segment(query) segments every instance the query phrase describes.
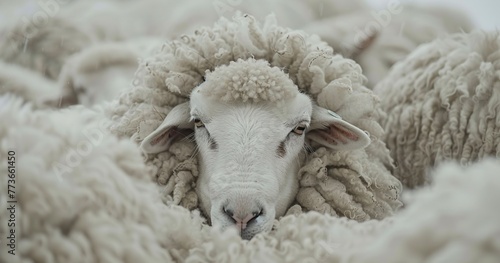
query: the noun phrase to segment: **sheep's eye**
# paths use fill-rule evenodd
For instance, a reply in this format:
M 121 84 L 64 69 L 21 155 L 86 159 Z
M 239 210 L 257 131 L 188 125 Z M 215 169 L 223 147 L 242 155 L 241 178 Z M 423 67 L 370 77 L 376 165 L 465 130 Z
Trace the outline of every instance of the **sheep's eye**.
M 204 123 L 199 119 L 198 118 L 194 118 L 193 121 L 196 128 L 200 128 L 204 127 Z
M 298 135 L 300 135 L 304 134 L 305 131 L 307 127 L 305 124 L 299 124 L 299 125 L 295 127 L 292 131 L 294 133 Z

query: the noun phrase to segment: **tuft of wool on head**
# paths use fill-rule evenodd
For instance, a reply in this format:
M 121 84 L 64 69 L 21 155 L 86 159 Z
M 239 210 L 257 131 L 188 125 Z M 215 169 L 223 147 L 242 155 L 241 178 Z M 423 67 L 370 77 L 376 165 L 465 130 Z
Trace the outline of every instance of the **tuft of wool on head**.
M 262 25 L 252 16 L 238 14 L 231 20 L 222 17 L 213 27 L 202 27 L 190 35 L 185 35 L 166 43 L 156 54 L 141 62 L 132 88 L 125 93 L 108 108 L 108 116 L 112 120 L 111 131 L 115 134 L 140 142 L 160 125 L 167 114 L 173 107 L 188 100 L 192 90 L 205 81 L 228 84 L 210 87 L 209 91 L 227 100 L 237 98 L 250 101 L 257 100 L 286 101 L 287 97 L 299 92 L 306 93 L 320 106 L 336 112 L 346 120 L 369 133 L 372 142 L 367 148 L 353 151 L 337 152 L 312 144 L 312 153 L 298 174 L 300 187 L 296 201 L 300 206 L 300 211 L 316 211 L 337 216 L 343 216 L 361 221 L 372 219 L 381 219 L 393 214 L 402 204 L 399 198 L 402 188 L 401 183 L 391 175 L 392 160 L 387 149 L 381 139 L 384 132 L 376 120 L 381 113 L 379 98 L 364 86 L 366 79 L 356 63 L 337 54 L 316 36 L 278 26 L 274 16 L 268 16 Z M 165 152 L 145 156 L 150 174 L 162 186 L 164 196 L 169 204 L 180 205 L 190 209 L 198 209 L 198 199 L 194 188 L 198 173 L 194 142 L 183 140 L 175 143 Z M 241 67 L 235 75 L 233 67 Z M 266 65 L 265 73 L 260 66 Z
M 500 81 L 497 76 L 500 69 L 500 32 L 491 32 L 476 31 L 469 33 L 461 33 L 438 39 L 430 43 L 423 45 L 409 55 L 407 59 L 395 65 L 388 76 L 375 87 L 375 91 L 382 99 L 382 105 L 387 114 L 379 119 L 386 132 L 384 139 L 397 165 L 394 173 L 407 187 L 414 187 L 428 183 L 427 169 L 445 160 L 457 160 L 463 165 L 467 165 L 477 160 L 490 156 L 500 157 Z
M 280 69 L 276 67 L 269 68 L 269 62 L 262 60 L 257 60 L 253 59 L 243 60 L 240 59 L 236 62 L 232 62 L 228 65 L 222 65 L 218 67 L 212 72 L 207 72 L 205 76 L 205 84 L 201 91 L 205 96 L 216 98 L 222 101 L 228 101 L 257 102 L 261 101 L 276 102 L 281 102 L 294 97 L 298 92 L 298 88 L 288 76 Z

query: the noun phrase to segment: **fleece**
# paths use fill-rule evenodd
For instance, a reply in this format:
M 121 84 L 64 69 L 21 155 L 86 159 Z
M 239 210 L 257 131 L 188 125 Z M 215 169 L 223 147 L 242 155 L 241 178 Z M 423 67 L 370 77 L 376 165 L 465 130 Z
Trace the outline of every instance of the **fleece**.
M 59 104 L 64 91 L 57 85 L 57 83 L 46 78 L 37 72 L 26 68 L 15 65 L 16 64 L 5 63 L 0 60 L 0 95 L 7 94 L 14 94 L 23 98 L 27 101 L 32 102 L 34 107 L 46 107 L 51 105 L 54 106 Z
M 166 41 L 197 30 L 200 26 L 213 24 L 220 17 L 231 17 L 239 10 L 263 19 L 268 14 L 274 12 L 283 25 L 296 28 L 314 21 L 358 9 L 365 9 L 366 5 L 363 0 L 346 2 L 337 0 L 282 0 L 276 1 L 256 0 L 252 1 L 234 0 L 217 0 L 213 1 L 199 0 L 184 1 L 166 0 L 100 0 L 78 1 L 46 0 L 41 1 L 27 0 L 0 2 L 0 59 L 6 63 L 26 68 L 42 75 L 50 81 L 57 81 L 64 93 L 56 107 L 63 107 L 73 104 L 93 105 L 115 98 L 130 86 L 132 73 L 137 67 L 138 60 L 149 48 L 140 49 L 138 42 L 145 38 L 159 39 L 159 45 Z M 29 96 L 37 96 L 36 92 Z
M 132 85 L 132 81 L 140 60 L 152 54 L 154 50 L 159 49 L 164 42 L 161 38 L 135 38 L 124 41 L 118 42 L 109 42 L 97 43 L 80 51 L 66 58 L 58 79 L 58 86 L 63 92 L 65 97 L 73 97 L 80 105 L 91 106 L 115 99 L 125 90 Z
M 88 109 L 80 106 L 58 111 L 32 109 L 30 104 L 12 96 L 1 96 L 0 101 L 0 118 L 9 122 L 11 126 L 0 126 L 0 147 L 2 152 L 15 151 L 16 162 L 15 193 L 15 227 L 0 224 L 0 235 L 7 237 L 14 230 L 16 235 L 15 251 L 7 246 L 0 247 L 0 262 L 149 262 L 153 263 L 186 262 L 340 262 L 344 263 L 379 262 L 457 262 L 461 263 L 496 262 L 500 259 L 500 212 L 495 208 L 500 197 L 500 162 L 496 160 L 485 160 L 466 168 L 454 163 L 444 164 L 432 172 L 433 184 L 405 194 L 406 208 L 388 218 L 363 222 L 316 212 L 288 215 L 275 222 L 272 232 L 259 234 L 250 241 L 244 240 L 233 230 L 222 232 L 208 226 L 197 211 L 190 211 L 182 206 L 170 204 L 163 198 L 162 189 L 148 173 L 148 168 L 142 161 L 142 155 L 133 141 L 119 138 L 105 130 L 106 122 L 100 108 Z M 0 180 L 0 218 L 6 219 L 11 217 L 7 200 L 12 200 L 7 191 L 8 180 Z M 7 154 L 1 154 L 0 169 L 7 171 Z
M 52 17 L 47 19 L 43 25 L 37 26 L 30 24 L 20 22 L 8 27 L 0 27 L 0 56 L 0 60 L 33 70 L 52 80 L 56 80 L 67 57 L 81 50 L 95 42 L 95 37 L 90 33 L 83 29 L 81 25 L 74 24 L 69 20 L 56 17 Z
M 500 158 L 500 82 L 498 76 L 500 68 L 500 33 L 494 32 L 474 31 L 470 33 L 460 33 L 437 39 L 416 49 L 404 60 L 396 64 L 386 78 L 375 87 L 375 91 L 382 99 L 382 106 L 388 114 L 381 116 L 380 121 L 386 132 L 383 138 L 397 164 L 393 174 L 402 181 L 404 185 L 410 188 L 420 186 L 429 182 L 428 169 L 444 161 L 453 160 L 459 161 L 463 166 L 489 156 Z
M 316 21 L 300 27 L 307 32 L 316 34 L 333 47 L 335 51 L 354 60 L 362 67 L 364 75 L 368 78 L 367 87 L 372 88 L 386 76 L 393 65 L 404 58 L 420 45 L 451 33 L 462 32 L 468 32 L 472 30 L 473 24 L 468 16 L 463 12 L 450 7 L 428 6 L 421 6 L 414 4 L 405 4 L 398 1 L 388 1 L 386 8 L 379 10 L 372 10 L 362 9 Z
M 336 112 L 346 120 L 369 133 L 372 142 L 367 148 L 353 151 L 334 151 L 311 143 L 311 152 L 297 175 L 300 185 L 296 201 L 302 210 L 317 212 L 364 221 L 371 219 L 381 219 L 391 215 L 403 205 L 400 199 L 402 184 L 390 174 L 393 167 L 389 153 L 381 139 L 384 132 L 376 120 L 381 108 L 378 97 L 365 87 L 366 78 L 362 75 L 360 67 L 353 61 L 334 53 L 330 47 L 316 36 L 278 26 L 274 16 L 269 16 L 262 24 L 252 16 L 239 14 L 232 19 L 221 18 L 213 27 L 202 27 L 194 33 L 166 43 L 161 50 L 141 63 L 135 77 L 134 86 L 126 92 L 108 108 L 108 116 L 112 121 L 111 131 L 121 137 L 130 138 L 139 143 L 158 127 L 170 110 L 175 106 L 188 100 L 191 91 L 206 79 L 213 78 L 221 85 L 211 90 L 225 99 L 232 99 L 231 87 L 239 83 L 234 72 L 216 74 L 213 70 L 240 59 L 248 61 L 248 71 L 240 72 L 242 78 L 253 76 L 264 79 L 273 72 L 260 72 L 255 68 L 263 61 L 273 67 L 270 71 L 281 70 L 289 76 L 270 86 L 255 84 L 242 87 L 249 90 L 244 96 L 250 98 L 264 99 L 273 101 L 286 96 L 291 86 L 307 94 L 320 106 Z M 152 175 L 163 188 L 165 197 L 169 202 L 193 210 L 198 208 L 198 199 L 195 189 L 198 169 L 194 143 L 187 140 L 175 142 L 166 152 L 148 155 L 146 161 Z

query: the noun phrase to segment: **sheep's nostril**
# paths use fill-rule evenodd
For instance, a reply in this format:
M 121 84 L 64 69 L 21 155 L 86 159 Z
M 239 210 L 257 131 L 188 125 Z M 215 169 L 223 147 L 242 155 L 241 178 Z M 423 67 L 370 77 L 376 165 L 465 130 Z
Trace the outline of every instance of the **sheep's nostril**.
M 255 220 L 264 214 L 264 212 L 263 208 L 259 207 L 252 212 L 246 212 L 245 209 L 241 209 L 236 211 L 230 208 L 229 209 L 227 205 L 224 205 L 221 210 L 226 216 L 229 220 L 230 220 L 241 229 L 245 229 L 248 223 L 249 224 L 255 222 Z
M 256 217 L 261 216 L 263 213 L 263 209 L 259 209 L 261 210 L 252 213 L 253 216 Z
M 223 207 L 223 212 L 227 215 L 232 219 L 234 214 L 232 210 L 230 209 L 225 208 L 227 207 Z
M 261 209 L 260 210 L 252 213 L 252 217 L 248 220 L 247 224 L 248 224 L 252 222 L 260 216 L 263 215 L 263 211 L 265 210 Z

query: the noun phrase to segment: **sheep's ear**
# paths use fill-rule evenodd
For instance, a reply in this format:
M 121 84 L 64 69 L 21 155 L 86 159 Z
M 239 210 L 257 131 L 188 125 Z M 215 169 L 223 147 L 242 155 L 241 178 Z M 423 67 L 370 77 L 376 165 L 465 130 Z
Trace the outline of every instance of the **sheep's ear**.
M 174 141 L 191 133 L 193 129 L 193 124 L 189 121 L 190 117 L 190 109 L 189 102 L 186 102 L 175 107 L 170 111 L 161 125 L 143 140 L 140 146 L 145 153 L 158 153 L 167 150 Z
M 351 150 L 363 148 L 370 144 L 370 138 L 364 131 L 342 119 L 339 115 L 334 112 L 318 106 L 314 106 L 310 128 L 307 134 L 307 138 L 320 144 L 335 150 Z

